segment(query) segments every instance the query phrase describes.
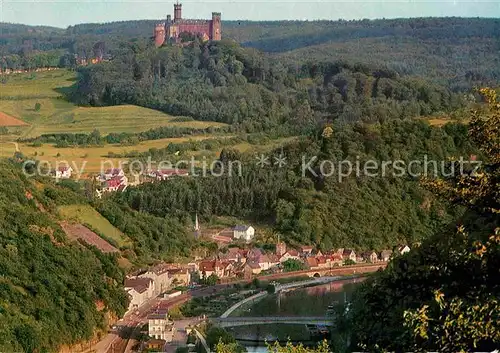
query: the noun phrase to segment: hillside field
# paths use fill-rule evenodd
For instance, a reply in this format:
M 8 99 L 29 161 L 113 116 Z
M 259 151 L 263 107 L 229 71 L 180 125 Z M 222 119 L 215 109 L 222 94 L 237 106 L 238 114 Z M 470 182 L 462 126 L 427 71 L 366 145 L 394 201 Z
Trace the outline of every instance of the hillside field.
M 108 154 L 122 155 L 133 152 L 145 152 L 152 148 L 163 148 L 167 147 L 169 143 L 179 143 L 193 141 L 197 141 L 217 137 L 210 135 L 199 135 L 186 137 L 143 141 L 136 145 L 127 146 L 119 145 L 109 145 L 90 147 L 84 147 L 58 148 L 51 144 L 43 144 L 42 146 L 36 147 L 28 143 L 17 143 L 18 150 L 26 156 L 31 158 L 50 162 L 54 166 L 56 161 L 68 161 L 71 165 L 72 161 L 80 167 L 86 161 L 84 174 L 91 173 L 97 173 L 101 171 L 101 162 L 110 161 L 116 166 L 121 162 L 125 162 L 129 158 L 108 158 Z M 12 142 L 4 142 L 0 144 L 0 157 L 11 157 L 16 151 L 16 144 Z M 218 138 L 224 138 L 231 137 L 230 135 L 225 135 Z M 109 163 L 104 165 L 109 167 Z
M 74 221 L 85 224 L 91 225 L 92 229 L 98 232 L 107 238 L 113 240 L 120 247 L 127 245 L 131 242 L 127 237 L 100 214 L 89 205 L 69 205 L 67 206 L 60 206 L 58 210 L 60 215 L 66 220 L 70 221 Z
M 60 70 L 4 76 L 0 84 L 0 111 L 25 122 L 30 126 L 15 129 L 21 137 L 26 138 L 52 133 L 87 133 L 97 129 L 104 135 L 113 132 L 138 132 L 164 126 L 174 126 L 200 128 L 225 126 L 225 124 L 213 122 L 191 121 L 173 121 L 175 117 L 158 111 L 131 105 L 126 105 L 107 107 L 80 107 L 63 99 L 63 91 L 68 90 L 76 79 L 75 72 Z M 35 109 L 36 102 L 40 104 L 40 110 Z

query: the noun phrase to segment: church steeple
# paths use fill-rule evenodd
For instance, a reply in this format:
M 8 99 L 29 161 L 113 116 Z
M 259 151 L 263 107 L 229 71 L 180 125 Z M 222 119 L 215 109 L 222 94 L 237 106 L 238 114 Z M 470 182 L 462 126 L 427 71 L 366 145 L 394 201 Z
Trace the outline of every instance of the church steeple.
M 198 216 L 196 212 L 195 218 L 194 233 L 195 237 L 199 237 L 201 235 L 199 223 L 198 218 Z

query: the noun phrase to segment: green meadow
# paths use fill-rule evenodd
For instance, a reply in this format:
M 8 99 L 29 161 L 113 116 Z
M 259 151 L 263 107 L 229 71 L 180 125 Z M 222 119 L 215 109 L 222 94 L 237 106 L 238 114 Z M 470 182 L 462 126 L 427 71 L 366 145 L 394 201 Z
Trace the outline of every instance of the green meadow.
M 0 84 L 0 111 L 18 119 L 25 121 L 29 126 L 12 129 L 19 135 L 24 138 L 37 136 L 50 133 L 81 133 L 90 132 L 97 128 L 103 135 L 113 132 L 138 132 L 165 126 L 172 126 L 202 128 L 224 126 L 225 124 L 213 122 L 191 121 L 176 121 L 175 117 L 155 110 L 129 105 L 106 107 L 80 107 L 63 99 L 63 92 L 69 89 L 76 79 L 76 73 L 61 69 L 61 70 L 34 73 L 18 74 L 10 76 L 4 76 Z M 40 109 L 34 109 L 38 102 Z

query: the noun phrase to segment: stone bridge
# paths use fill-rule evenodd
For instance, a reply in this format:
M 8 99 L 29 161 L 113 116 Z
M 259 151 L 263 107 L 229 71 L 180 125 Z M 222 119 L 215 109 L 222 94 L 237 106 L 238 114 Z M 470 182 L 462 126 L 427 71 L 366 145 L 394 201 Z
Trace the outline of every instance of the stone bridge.
M 303 325 L 310 324 L 314 325 L 333 326 L 334 323 L 333 318 L 328 318 L 323 316 L 313 317 L 287 317 L 276 316 L 272 317 L 238 317 L 216 318 L 212 319 L 212 322 L 217 325 L 224 328 L 228 327 L 232 327 L 252 325 L 273 324 L 298 324 Z

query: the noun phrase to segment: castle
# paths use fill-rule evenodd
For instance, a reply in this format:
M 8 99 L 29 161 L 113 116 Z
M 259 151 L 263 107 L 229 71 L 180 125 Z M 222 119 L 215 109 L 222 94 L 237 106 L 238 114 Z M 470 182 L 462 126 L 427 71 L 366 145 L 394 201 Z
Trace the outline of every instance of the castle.
M 180 33 L 187 33 L 196 35 L 205 40 L 221 40 L 221 13 L 217 12 L 212 12 L 212 19 L 210 20 L 182 19 L 182 4 L 176 3 L 178 4 L 174 4 L 174 20 L 171 19 L 171 15 L 167 15 L 167 19 L 165 23 L 156 24 L 154 31 L 154 40 L 157 47 L 164 45 L 165 41 L 172 40 L 175 42 L 180 42 Z

